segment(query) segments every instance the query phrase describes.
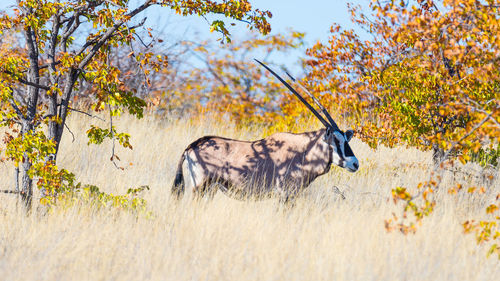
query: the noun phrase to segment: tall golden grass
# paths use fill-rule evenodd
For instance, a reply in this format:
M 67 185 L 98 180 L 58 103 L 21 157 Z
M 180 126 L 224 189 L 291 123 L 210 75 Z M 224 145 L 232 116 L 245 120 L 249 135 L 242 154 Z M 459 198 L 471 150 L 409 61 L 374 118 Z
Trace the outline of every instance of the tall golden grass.
M 436 211 L 422 223 L 415 235 L 405 236 L 397 232 L 386 233 L 383 221 L 401 213 L 401 206 L 395 206 L 390 197 L 390 189 L 400 186 L 414 187 L 428 177 L 432 161 L 430 153 L 403 148 L 373 150 L 355 139 L 351 144 L 362 165 L 357 173 L 351 173 L 336 167 L 318 179 L 302 194 L 293 208 L 287 210 L 274 199 L 259 201 L 236 201 L 218 193 L 212 201 L 193 201 L 186 197 L 178 203 L 169 197 L 176 164 L 183 150 L 190 142 L 203 135 L 210 134 L 242 139 L 260 139 L 262 130 L 257 128 L 237 129 L 230 124 L 219 124 L 206 120 L 200 122 L 178 121 L 161 121 L 149 116 L 139 121 L 127 116 L 114 121 L 119 128 L 132 134 L 133 151 L 118 148 L 122 170 L 116 169 L 110 161 L 111 142 L 99 146 L 87 144 L 85 131 L 89 124 L 101 121 L 83 116 L 73 116 L 68 125 L 75 137 L 68 133 L 64 136 L 58 164 L 76 173 L 79 181 L 98 185 L 104 190 L 115 194 L 124 193 L 128 188 L 149 185 L 151 189 L 143 195 L 155 217 L 150 218 L 117 211 L 79 206 L 54 210 L 50 215 L 38 210 L 27 216 L 12 195 L 0 195 L 0 280 L 500 280 L 500 261 L 494 257 L 486 258 L 487 247 L 477 245 L 473 235 L 464 235 L 460 223 L 468 219 L 484 217 L 484 208 L 499 190 L 499 181 L 493 182 L 485 195 L 462 192 L 455 196 L 447 195 L 447 189 L 457 181 L 481 184 L 469 172 L 478 168 L 471 163 L 461 168 L 469 173 L 446 177 L 442 188 L 435 195 L 438 201 Z M 12 167 L 2 162 L 0 169 L 3 187 L 13 187 Z M 335 185 L 345 194 L 345 200 L 335 191 Z

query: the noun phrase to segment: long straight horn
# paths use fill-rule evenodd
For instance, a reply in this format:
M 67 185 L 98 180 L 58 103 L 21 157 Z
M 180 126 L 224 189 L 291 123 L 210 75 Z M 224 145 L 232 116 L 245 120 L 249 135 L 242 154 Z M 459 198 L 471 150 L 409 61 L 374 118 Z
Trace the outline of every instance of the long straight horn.
M 300 82 L 297 82 L 295 78 L 291 76 L 288 72 L 285 71 L 285 72 L 289 77 L 290 79 L 298 84 L 300 88 L 310 96 L 316 104 L 322 111 L 323 113 L 331 124 L 332 127 L 337 130 L 340 130 L 338 126 L 326 109 L 313 94 L 308 91 Z
M 299 93 L 285 81 L 277 74 L 266 65 L 258 60 L 256 58 L 255 61 L 259 63 L 261 65 L 271 73 L 282 83 L 303 103 L 323 124 L 326 127 L 331 127 L 331 124 L 330 124 L 312 107 Z

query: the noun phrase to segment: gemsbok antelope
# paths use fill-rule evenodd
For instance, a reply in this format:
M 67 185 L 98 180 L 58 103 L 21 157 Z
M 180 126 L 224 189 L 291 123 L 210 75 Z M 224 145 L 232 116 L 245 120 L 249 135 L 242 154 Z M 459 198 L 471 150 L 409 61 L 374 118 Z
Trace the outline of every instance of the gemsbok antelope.
M 281 200 L 288 201 L 296 196 L 300 190 L 306 187 L 319 176 L 328 172 L 332 163 L 353 172 L 358 171 L 359 163 L 348 143 L 353 135 L 353 130 L 341 131 L 327 111 L 311 93 L 300 84 L 301 89 L 309 95 L 321 110 L 328 122 L 292 87 L 271 69 L 260 61 L 255 60 L 274 75 L 280 81 L 321 121 L 325 128 L 315 131 L 297 134 L 289 133 L 277 133 L 263 139 L 254 141 L 243 141 L 214 136 L 205 136 L 191 143 L 184 151 L 178 164 L 172 191 L 173 195 L 179 197 L 184 193 L 185 186 L 183 172 L 183 165 L 185 161 L 192 181 L 194 194 L 198 196 L 213 195 L 219 189 L 231 197 L 241 199 L 252 197 L 260 198 L 275 195 L 279 196 Z

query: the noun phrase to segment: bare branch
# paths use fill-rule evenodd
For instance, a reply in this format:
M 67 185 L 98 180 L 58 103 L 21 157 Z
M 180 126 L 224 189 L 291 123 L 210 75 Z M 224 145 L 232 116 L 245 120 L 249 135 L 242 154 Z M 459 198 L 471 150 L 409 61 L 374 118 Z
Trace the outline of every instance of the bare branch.
M 111 158 L 110 158 L 112 162 L 117 169 L 123 170 L 124 168 L 117 165 L 115 161 L 115 157 L 116 159 L 117 157 L 115 153 L 115 141 L 113 125 L 113 120 L 111 106 L 108 104 L 107 104 L 109 112 L 110 131 L 111 134 L 112 144 Z
M 0 190 L 0 193 L 14 194 L 18 194 L 22 193 L 20 191 L 12 190 Z
M 132 30 L 130 29 L 134 29 L 140 27 L 144 25 L 146 20 L 147 20 L 147 17 L 144 17 L 141 21 L 141 22 L 133 26 L 129 27 L 127 25 L 127 29 Z
M 72 136 L 72 144 L 75 140 L 75 136 L 74 134 L 66 123 L 64 124 L 66 128 Z
M 102 118 L 91 114 L 83 111 L 79 110 L 69 107 L 68 106 L 68 110 L 83 114 L 93 118 L 95 118 L 105 122 L 105 121 L 107 121 Z

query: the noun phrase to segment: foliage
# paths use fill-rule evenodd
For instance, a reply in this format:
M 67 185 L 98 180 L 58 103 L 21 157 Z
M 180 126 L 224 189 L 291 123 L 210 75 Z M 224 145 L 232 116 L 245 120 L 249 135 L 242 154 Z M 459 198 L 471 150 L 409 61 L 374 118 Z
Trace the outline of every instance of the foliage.
M 433 149 L 435 168 L 428 180 L 420 184 L 415 195 L 403 186 L 393 190 L 394 202 L 404 202 L 404 211 L 402 217 L 388 220 L 386 226 L 388 230 L 398 228 L 404 233 L 413 232 L 420 221 L 432 212 L 436 203 L 433 194 L 439 188 L 444 168 L 454 164 L 448 158 L 456 157 L 463 163 L 470 161 L 472 155 L 484 155 L 481 150 L 485 144 L 496 144 L 500 136 L 500 105 L 498 95 L 500 91 L 500 41 L 496 35 L 500 33 L 500 2 L 496 0 L 481 1 L 475 0 L 418 0 L 414 1 L 372 1 L 367 12 L 358 6 L 349 6 L 353 22 L 360 28 L 361 33 L 350 30 L 343 30 L 339 25 L 332 25 L 329 43 L 318 43 L 306 52 L 311 58 L 305 62 L 309 70 L 306 82 L 318 92 L 331 92 L 331 102 L 338 105 L 340 112 L 351 116 L 358 128 L 358 136 L 374 147 L 380 144 L 391 146 L 404 144 L 426 150 Z M 497 205 L 491 205 L 487 212 L 497 214 L 492 221 L 466 224 L 466 230 L 477 229 L 482 237 L 479 242 L 491 239 L 497 241 L 492 247 L 497 252 L 499 239 L 494 230 L 500 221 Z M 413 221 L 408 219 L 408 214 L 413 214 Z
M 268 57 L 278 53 L 282 53 L 299 48 L 302 44 L 303 34 L 291 31 L 286 34 L 271 35 L 261 38 L 254 34 L 243 40 L 236 40 L 222 47 L 214 46 L 206 42 L 199 43 L 189 42 L 183 42 L 191 54 L 191 59 L 196 61 L 195 67 L 186 66 L 180 67 L 182 71 L 172 73 L 167 70 L 162 70 L 163 74 L 158 76 L 155 81 L 155 86 L 162 90 L 153 91 L 151 97 L 156 109 L 161 112 L 165 111 L 184 116 L 188 115 L 193 116 L 205 112 L 212 114 L 223 120 L 229 119 L 241 126 L 256 124 L 266 124 L 270 126 L 282 126 L 282 120 L 286 113 L 283 109 L 293 99 L 279 81 L 273 82 L 268 74 L 253 61 L 253 57 L 261 52 L 265 52 Z M 292 118 L 296 118 L 297 114 L 291 114 Z M 301 110 L 302 106 L 293 108 Z
M 419 1 L 411 5 L 411 1 L 373 1 L 370 7 L 371 11 L 368 15 L 358 7 L 350 7 L 354 23 L 369 34 L 359 35 L 352 30 L 343 30 L 336 24 L 331 29 L 332 35 L 327 45 L 319 43 L 307 51 L 312 58 L 306 62 L 310 70 L 309 83 L 320 92 L 328 91 L 333 93 L 333 100 L 339 104 L 339 110 L 354 116 L 359 128 L 358 135 L 373 146 L 380 144 L 391 145 L 402 143 L 424 149 L 433 149 L 437 153 L 441 153 L 436 160 L 441 160 L 447 150 L 454 148 L 463 152 L 472 149 L 477 151 L 486 139 L 495 140 L 499 137 L 499 111 L 498 96 L 500 68 L 499 53 L 499 43 L 494 34 L 499 34 L 498 1 L 438 1 Z
M 86 204 L 91 204 L 96 207 L 109 207 L 143 213 L 149 216 L 150 214 L 147 210 L 147 202 L 143 199 L 136 196 L 144 190 L 150 189 L 146 186 L 138 188 L 130 188 L 125 195 L 118 195 L 108 194 L 100 191 L 98 187 L 93 185 L 85 185 L 75 181 L 75 175 L 65 169 L 58 168 L 53 160 L 46 161 L 46 157 L 55 151 L 55 145 L 52 140 L 48 140 L 43 132 L 38 132 L 34 135 L 29 134 L 24 137 L 20 136 L 15 137 L 7 132 L 4 141 L 6 145 L 5 154 L 9 159 L 15 163 L 20 163 L 22 158 L 27 156 L 32 164 L 32 168 L 28 172 L 30 177 L 38 179 L 36 183 L 38 188 L 42 191 L 42 196 L 40 199 L 40 203 L 49 207 L 55 206 L 58 201 L 70 202 L 77 201 Z M 126 147 L 128 144 L 128 138 L 126 143 L 122 144 Z
M 148 186 L 142 186 L 138 188 L 129 188 L 125 195 L 116 195 L 109 193 L 102 192 L 96 185 L 85 185 L 78 183 L 68 192 L 60 194 L 59 200 L 65 200 L 65 208 L 75 203 L 79 203 L 92 206 L 92 207 L 97 209 L 108 208 L 130 211 L 138 215 L 144 215 L 149 218 L 153 215 L 151 211 L 148 211 L 147 202 L 145 199 L 138 197 L 139 194 L 146 190 L 150 190 Z
M 93 91 L 89 92 L 92 110 L 99 112 L 107 108 L 110 116 L 110 129 L 93 127 L 89 131 L 90 142 L 99 143 L 106 137 L 117 139 L 123 146 L 131 148 L 128 135 L 116 132 L 111 119 L 126 110 L 131 114 L 141 118 L 146 102 L 135 94 L 135 89 L 127 88 L 121 79 L 122 75 L 118 66 L 113 64 L 109 57 L 113 49 L 133 45 L 138 36 L 137 31 L 146 22 L 135 20 L 141 12 L 155 5 L 172 9 L 182 16 L 193 15 L 203 16 L 214 14 L 246 23 L 250 29 L 255 29 L 264 34 L 271 30 L 267 20 L 271 13 L 253 8 L 247 0 L 231 0 L 220 2 L 200 0 L 189 1 L 143 0 L 135 6 L 126 0 L 71 1 L 29 0 L 20 0 L 10 13 L 0 13 L 0 42 L 9 56 L 0 56 L 0 125 L 15 128 L 10 132 L 18 135 L 7 138 L 7 156 L 20 167 L 21 191 L 27 205 L 31 205 L 32 181 L 35 176 L 40 178 L 38 187 L 48 190 L 44 192 L 60 191 L 66 180 L 57 180 L 67 176 L 65 170 L 59 170 L 55 164 L 61 138 L 65 129 L 67 116 L 71 112 L 79 112 L 72 107 L 72 101 L 83 80 L 93 85 Z M 143 71 L 144 83 L 149 84 L 148 75 L 151 69 L 157 71 L 168 66 L 168 57 L 149 52 L 131 54 Z M 223 21 L 217 20 L 211 23 L 211 29 L 222 33 L 222 41 L 229 41 L 229 33 Z
M 491 168 L 499 167 L 500 153 L 500 143 L 498 143 L 496 148 L 491 147 L 489 148 L 481 148 L 476 152 L 472 151 L 470 154 L 470 158 L 472 162 L 474 162 L 479 163 L 482 167 L 486 168 L 487 167 L 493 167 Z
M 495 201 L 490 204 L 489 203 L 485 209 L 485 212 L 487 216 L 487 219 L 483 219 L 478 221 L 472 220 L 465 221 L 462 225 L 465 233 L 475 233 L 477 244 L 489 244 L 489 249 L 487 253 L 488 257 L 489 255 L 496 254 L 500 260 L 500 194 L 498 194 L 495 199 Z M 472 187 L 467 190 L 467 192 L 472 193 L 485 193 L 484 187 L 479 189 Z

